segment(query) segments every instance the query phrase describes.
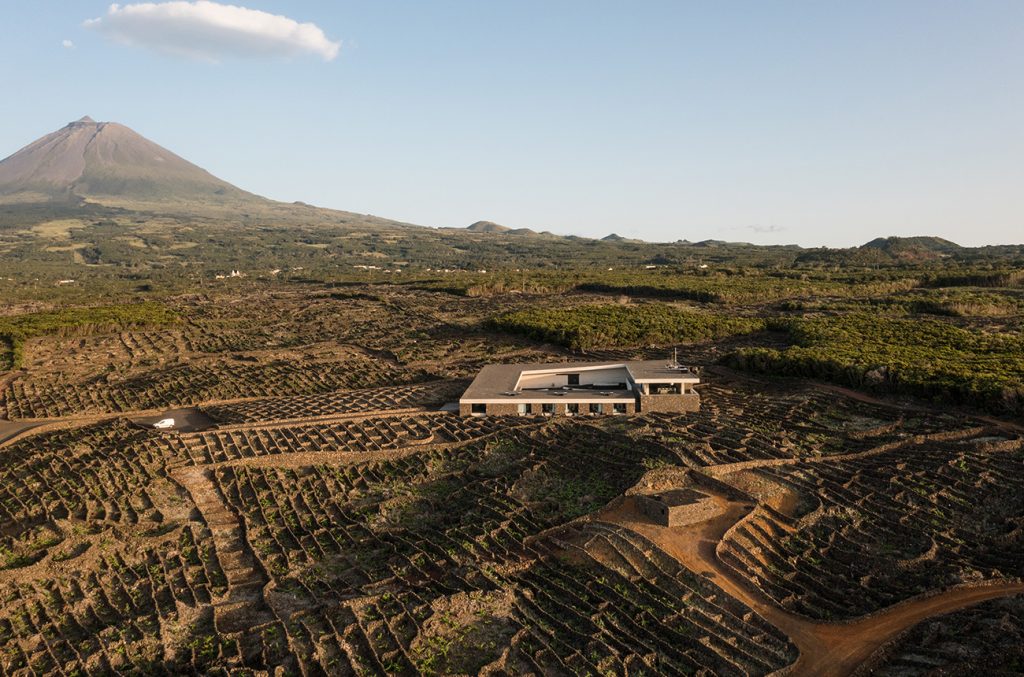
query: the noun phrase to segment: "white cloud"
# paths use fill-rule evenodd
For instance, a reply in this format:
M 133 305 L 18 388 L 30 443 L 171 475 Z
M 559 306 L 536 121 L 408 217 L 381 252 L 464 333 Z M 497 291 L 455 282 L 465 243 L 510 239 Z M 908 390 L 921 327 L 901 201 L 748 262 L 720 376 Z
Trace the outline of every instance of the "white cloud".
M 61 44 L 63 48 L 68 49 L 72 49 L 75 47 L 74 42 L 68 39 L 64 39 Z
M 329 61 L 337 57 L 341 41 L 330 41 L 321 29 L 313 23 L 300 23 L 288 17 L 242 7 L 203 0 L 192 1 L 176 0 L 156 3 L 149 2 L 124 5 L 111 4 L 105 16 L 85 21 L 85 27 L 96 30 L 123 44 L 141 46 L 176 55 L 215 61 L 223 57 L 283 57 L 312 54 Z
M 779 233 L 783 232 L 787 229 L 782 226 L 771 224 L 773 225 L 753 225 L 747 226 L 747 229 L 757 233 L 765 234 L 770 233 Z

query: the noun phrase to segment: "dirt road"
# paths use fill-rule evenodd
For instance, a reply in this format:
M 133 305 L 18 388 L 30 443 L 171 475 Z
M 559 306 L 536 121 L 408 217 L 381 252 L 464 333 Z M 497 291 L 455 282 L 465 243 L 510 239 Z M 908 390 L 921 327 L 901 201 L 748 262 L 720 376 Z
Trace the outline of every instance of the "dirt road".
M 167 430 L 178 432 L 199 432 L 215 426 L 216 422 L 198 408 L 181 408 L 179 409 L 167 410 L 154 415 L 132 418 L 133 423 L 146 427 L 151 427 L 159 421 L 169 419 L 175 422 Z
M 12 421 L 0 419 L 0 445 L 28 430 L 41 425 L 40 423 L 28 423 L 17 421 Z
M 747 505 L 716 496 L 726 511 L 712 520 L 684 527 L 664 527 L 652 524 L 638 511 L 632 499 L 628 496 L 623 503 L 599 514 L 596 519 L 629 528 L 645 537 L 692 571 L 706 575 L 728 594 L 742 601 L 789 636 L 799 650 L 800 656 L 787 673 L 794 675 L 825 675 L 836 677 L 851 675 L 887 642 L 905 630 L 930 617 L 945 614 L 995 598 L 1024 592 L 1024 583 L 1008 583 L 979 588 L 959 588 L 934 595 L 911 599 L 875 614 L 846 623 L 822 623 L 781 610 L 759 592 L 748 587 L 744 580 L 721 562 L 716 553 L 717 546 L 727 531 L 752 511 Z

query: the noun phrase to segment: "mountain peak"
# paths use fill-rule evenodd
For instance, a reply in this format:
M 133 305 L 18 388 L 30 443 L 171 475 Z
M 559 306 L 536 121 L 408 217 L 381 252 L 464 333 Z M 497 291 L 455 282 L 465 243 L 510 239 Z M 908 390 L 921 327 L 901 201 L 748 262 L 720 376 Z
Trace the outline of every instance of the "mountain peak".
M 91 117 L 86 116 L 35 141 L 0 162 L 0 196 L 23 195 L 32 199 L 46 198 L 60 201 L 88 198 L 153 202 L 168 201 L 179 203 L 223 203 L 227 200 L 252 200 L 258 198 L 235 187 L 120 124 L 95 122 Z

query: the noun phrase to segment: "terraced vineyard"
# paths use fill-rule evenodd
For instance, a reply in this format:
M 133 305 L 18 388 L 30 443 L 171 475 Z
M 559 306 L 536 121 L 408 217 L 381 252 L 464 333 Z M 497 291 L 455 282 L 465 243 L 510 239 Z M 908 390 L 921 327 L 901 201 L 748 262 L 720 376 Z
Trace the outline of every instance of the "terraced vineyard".
M 713 371 L 714 376 L 704 389 L 701 411 L 686 415 L 657 414 L 644 417 L 647 426 L 635 433 L 642 439 L 648 439 L 672 448 L 684 464 L 693 467 L 751 462 L 809 460 L 879 449 L 898 444 L 910 437 L 931 434 L 968 425 L 954 415 L 926 412 L 903 412 L 846 398 L 836 398 L 833 393 L 823 390 L 798 391 L 769 384 L 753 389 L 728 372 Z
M 808 467 L 765 468 L 757 471 L 794 490 L 813 508 L 801 517 L 790 518 L 763 510 L 724 540 L 719 552 L 724 562 L 734 567 L 780 606 L 817 619 L 845 619 L 859 616 L 937 588 L 992 578 L 1014 579 L 1024 577 L 1024 534 L 1020 517 L 1024 512 L 1024 475 L 1020 474 L 1024 441 L 969 428 L 959 435 L 943 434 L 876 455 Z
M 62 520 L 71 520 L 92 526 L 112 525 L 157 528 L 165 518 L 154 500 L 156 494 L 173 499 L 176 489 L 165 479 L 163 469 L 172 452 L 171 444 L 123 421 L 116 421 L 29 436 L 4 448 L 4 463 L 0 471 L 0 496 L 5 550 L 9 557 L 31 557 L 35 554 L 17 555 L 32 542 L 62 540 L 64 531 L 53 527 Z M 43 554 L 46 550 L 40 547 L 36 554 Z
M 494 419 L 466 419 L 433 413 L 401 417 L 370 417 L 357 420 L 277 426 L 246 427 L 221 431 L 182 435 L 181 440 L 189 457 L 208 464 L 269 455 L 305 453 L 310 454 L 377 452 L 431 444 L 464 441 L 493 434 L 526 424 L 529 420 L 516 418 L 509 421 L 498 421 Z
M 391 382 L 424 379 L 422 373 L 402 374 L 385 364 L 359 355 L 351 355 L 346 362 L 323 362 L 315 360 L 276 360 L 261 364 L 251 364 L 227 361 L 183 365 L 144 372 L 122 380 L 99 376 L 83 380 L 67 380 L 59 375 L 48 375 L 39 379 L 19 378 L 12 382 L 5 397 L 8 415 L 14 418 L 53 418 L 84 414 L 137 411 L 185 406 L 202 402 L 266 397 L 283 392 L 300 395 L 331 392 L 335 390 L 377 386 Z
M 974 608 L 927 621 L 902 637 L 880 655 L 875 662 L 875 674 L 885 677 L 916 677 L 933 674 L 977 674 L 983 672 L 994 674 L 1019 674 L 1024 668 L 1024 595 L 983 603 Z
M 501 301 L 370 285 L 361 291 L 314 290 L 175 300 L 178 324 L 35 337 L 27 342 L 22 369 L 0 375 L 3 411 L 0 437 L 0 674 L 440 675 L 849 674 L 863 663 L 888 676 L 1019 666 L 1019 653 L 1003 639 L 1020 636 L 1019 596 L 1024 590 L 1024 443 L 1018 423 L 921 403 L 885 402 L 809 381 L 755 379 L 727 370 L 718 360 L 737 347 L 779 345 L 779 335 L 753 333 L 682 347 L 679 358 L 703 369 L 699 413 L 594 417 L 461 417 L 441 406 L 457 399 L 478 367 L 493 361 L 565 361 L 572 355 L 564 348 L 493 332 L 485 320 L 499 310 L 538 302 L 525 296 Z M 700 491 L 715 508 L 683 526 L 661 527 L 636 510 L 636 494 L 684 487 Z M 141 423 L 187 404 L 208 423 L 188 431 L 159 431 Z M 593 351 L 592 359 L 666 358 L 664 346 Z M 591 306 L 599 296 L 566 296 L 566 306 Z
M 302 395 L 256 399 L 242 402 L 207 406 L 204 410 L 220 422 L 227 424 L 256 423 L 262 422 L 418 409 L 440 404 L 458 398 L 465 386 L 463 382 L 442 381 L 406 387 L 391 386 L 372 389 L 363 389 L 351 391 L 335 391 L 319 395 Z

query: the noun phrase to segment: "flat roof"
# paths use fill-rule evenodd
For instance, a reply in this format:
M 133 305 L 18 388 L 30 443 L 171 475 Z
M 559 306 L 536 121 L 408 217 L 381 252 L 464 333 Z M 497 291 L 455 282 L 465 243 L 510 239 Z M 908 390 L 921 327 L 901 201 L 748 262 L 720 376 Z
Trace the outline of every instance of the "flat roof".
M 535 373 L 562 373 L 611 368 L 625 368 L 634 383 L 699 383 L 700 379 L 693 372 L 670 367 L 667 360 L 645 360 L 641 361 L 576 362 L 529 364 L 493 364 L 484 366 L 459 400 L 471 403 L 507 402 L 520 401 L 536 403 L 579 402 L 633 402 L 636 398 L 630 389 L 598 388 L 561 388 L 517 390 L 521 375 L 526 372 Z

